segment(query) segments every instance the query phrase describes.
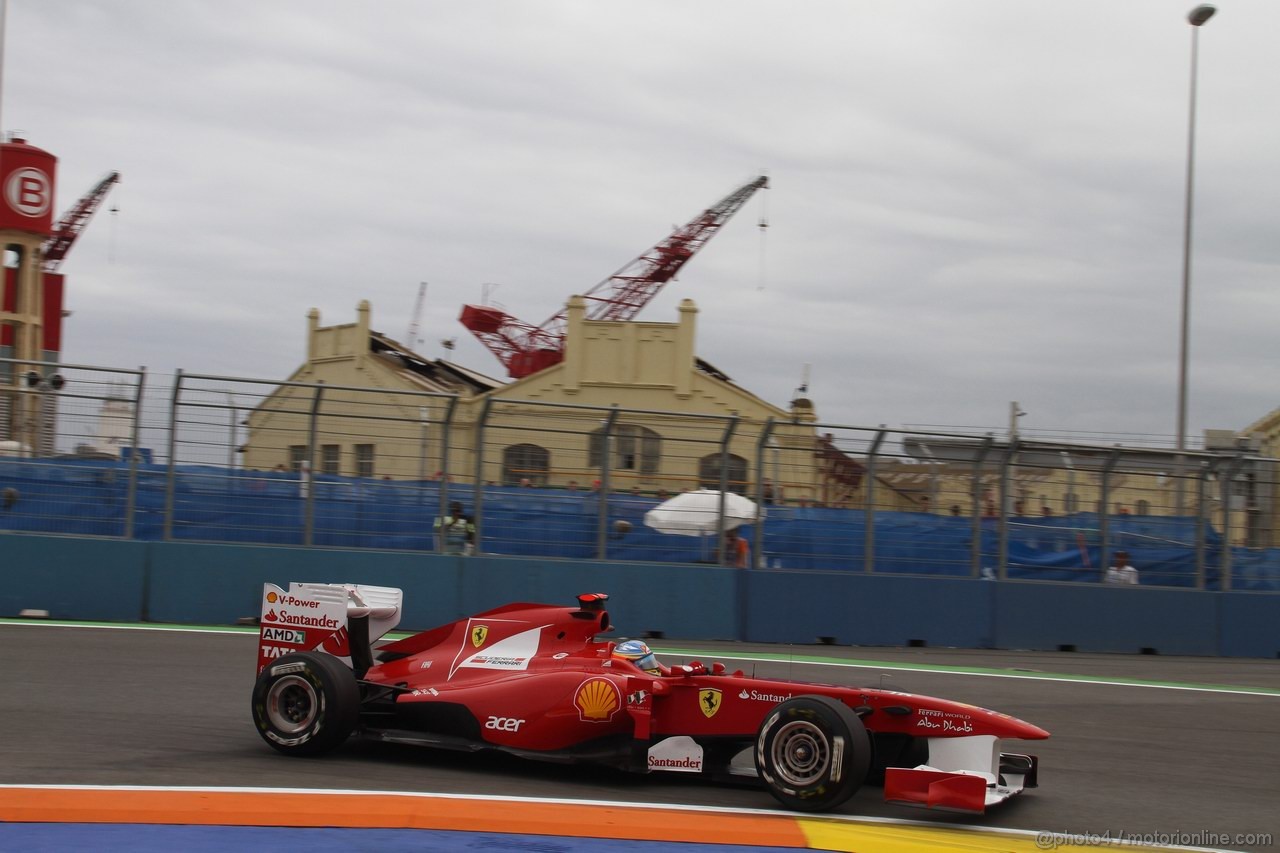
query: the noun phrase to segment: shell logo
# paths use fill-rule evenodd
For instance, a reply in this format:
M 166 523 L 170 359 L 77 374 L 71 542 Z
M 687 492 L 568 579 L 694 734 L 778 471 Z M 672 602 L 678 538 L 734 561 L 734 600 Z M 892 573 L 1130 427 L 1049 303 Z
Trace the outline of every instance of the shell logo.
M 585 681 L 579 686 L 574 696 L 574 704 L 578 708 L 580 719 L 585 722 L 608 722 L 621 706 L 621 696 L 618 689 L 611 680 L 600 678 L 593 678 Z
M 273 591 L 267 593 L 266 597 L 266 601 L 273 604 L 278 601 L 278 595 Z

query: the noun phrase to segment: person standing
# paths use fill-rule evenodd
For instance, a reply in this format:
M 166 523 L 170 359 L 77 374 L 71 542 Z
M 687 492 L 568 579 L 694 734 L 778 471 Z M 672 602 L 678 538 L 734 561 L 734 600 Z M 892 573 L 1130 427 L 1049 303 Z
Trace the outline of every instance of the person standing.
M 1129 554 L 1125 551 L 1117 551 L 1114 556 L 1112 565 L 1106 570 L 1103 580 L 1107 584 L 1130 585 L 1139 585 L 1139 573 L 1129 562 Z
M 722 558 L 724 565 L 739 568 L 747 568 L 749 563 L 750 549 L 747 540 L 738 534 L 737 529 L 730 529 L 725 532 Z
M 441 553 L 456 555 L 470 554 L 473 548 L 475 527 L 469 517 L 464 514 L 462 504 L 456 500 L 449 504 L 449 514 L 443 518 L 437 518 L 434 525 L 437 539 L 437 546 Z

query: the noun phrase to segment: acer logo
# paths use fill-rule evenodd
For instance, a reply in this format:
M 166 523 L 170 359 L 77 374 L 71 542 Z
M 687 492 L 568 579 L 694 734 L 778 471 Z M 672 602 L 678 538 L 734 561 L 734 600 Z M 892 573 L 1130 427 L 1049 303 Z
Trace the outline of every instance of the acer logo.
M 520 728 L 526 720 L 513 718 L 489 716 L 485 724 L 485 728 L 487 729 L 511 732 L 518 732 Z

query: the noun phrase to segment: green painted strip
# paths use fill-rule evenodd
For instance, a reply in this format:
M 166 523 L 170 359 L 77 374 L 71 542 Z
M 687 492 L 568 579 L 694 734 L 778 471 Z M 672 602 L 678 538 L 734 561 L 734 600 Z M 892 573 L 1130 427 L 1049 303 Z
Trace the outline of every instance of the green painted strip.
M 682 657 L 781 663 L 791 663 L 843 667 L 1020 679 L 1071 682 L 1104 685 L 1169 689 L 1280 697 L 1280 689 L 1263 687 L 1150 680 L 1119 677 L 1102 677 L 1065 673 L 1030 672 L 1012 668 L 994 668 L 937 664 L 917 664 L 867 659 L 849 659 L 818 655 L 790 654 L 784 656 L 766 652 L 738 652 L 728 655 L 705 649 L 653 646 L 654 652 Z M 199 626 L 147 623 L 102 623 L 37 619 L 0 618 L 0 626 L 11 625 L 144 630 L 201 633 L 257 634 L 257 626 Z M 387 639 L 398 639 L 412 635 L 407 632 L 390 632 Z
M 1106 685 L 1188 690 L 1280 697 L 1280 689 L 1240 685 L 1229 685 L 1151 680 L 1120 677 L 1103 677 L 1064 673 L 1032 672 L 1011 668 L 994 668 L 937 664 L 919 664 L 863 659 L 849 659 L 815 655 L 794 655 L 780 656 L 775 653 L 753 652 L 736 652 L 731 655 L 722 655 L 723 659 L 781 663 L 794 663 L 842 667 L 924 672 L 946 674 L 1071 682 Z M 654 652 L 685 657 L 700 656 L 714 658 L 716 653 L 705 650 L 654 646 Z

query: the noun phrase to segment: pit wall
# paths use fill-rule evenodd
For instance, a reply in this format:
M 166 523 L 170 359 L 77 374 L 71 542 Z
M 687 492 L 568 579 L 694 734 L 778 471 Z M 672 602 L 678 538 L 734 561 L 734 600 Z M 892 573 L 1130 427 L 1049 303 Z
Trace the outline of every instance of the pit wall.
M 355 582 L 398 587 L 405 591 L 404 629 L 423 629 L 514 601 L 570 604 L 580 592 L 608 592 L 610 614 L 620 636 L 656 636 L 670 639 L 876 646 L 928 646 L 1249 657 L 1280 658 L 1280 593 L 1226 593 L 1176 589 L 885 575 L 730 569 L 711 566 L 496 557 L 467 557 L 283 547 L 151 542 L 0 534 L 0 616 L 13 617 L 24 609 L 48 610 L 53 619 L 226 625 L 258 614 L 263 581 Z

